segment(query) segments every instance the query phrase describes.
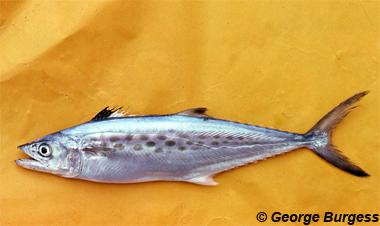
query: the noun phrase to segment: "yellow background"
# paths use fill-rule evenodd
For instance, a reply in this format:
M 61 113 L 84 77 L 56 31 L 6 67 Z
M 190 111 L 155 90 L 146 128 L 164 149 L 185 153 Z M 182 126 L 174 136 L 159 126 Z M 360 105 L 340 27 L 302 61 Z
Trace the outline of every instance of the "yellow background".
M 323 214 L 327 211 L 336 213 L 379 214 L 379 1 L 1 1 L 1 154 L 0 158 L 1 186 L 1 225 L 29 225 L 70 224 L 74 225 L 119 224 L 147 225 L 158 224 L 227 225 L 231 224 L 274 224 L 270 221 L 259 223 L 255 215 L 262 211 L 271 216 L 272 212 Z M 198 106 L 208 107 L 211 116 L 302 133 L 306 132 L 326 113 L 343 100 L 364 89 L 371 91 L 337 128 L 333 137 L 334 144 L 356 163 L 372 175 L 367 178 L 355 177 L 332 166 L 307 149 L 303 149 L 223 173 L 214 178 L 220 185 L 211 187 L 179 182 L 156 182 L 137 184 L 104 184 L 64 178 L 28 170 L 17 166 L 13 160 L 28 157 L 15 147 L 45 135 L 85 122 L 107 105 L 121 105 L 132 109 L 130 113 L 151 114 L 166 114 Z M 311 225 L 324 224 L 322 220 Z

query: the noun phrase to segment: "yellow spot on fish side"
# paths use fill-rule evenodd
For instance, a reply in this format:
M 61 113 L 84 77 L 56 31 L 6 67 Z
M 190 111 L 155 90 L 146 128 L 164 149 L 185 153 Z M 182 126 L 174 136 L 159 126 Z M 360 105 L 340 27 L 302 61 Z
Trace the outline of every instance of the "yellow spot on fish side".
M 165 142 L 165 145 L 170 146 L 174 146 L 175 144 L 175 142 L 173 141 L 169 141 Z
M 152 141 L 150 141 L 146 143 L 146 146 L 151 147 L 155 146 L 156 143 Z
M 154 152 L 159 153 L 163 151 L 163 149 L 162 148 L 158 148 L 154 150 L 156 151 Z
M 111 137 L 110 140 L 111 142 L 115 142 L 120 140 L 120 138 L 118 137 Z
M 141 144 L 138 144 L 134 145 L 134 150 L 142 150 L 143 148 Z
M 168 138 L 164 135 L 158 135 L 158 137 L 156 137 L 160 140 L 164 140 Z
M 125 148 L 125 146 L 124 145 L 119 143 L 120 144 L 115 144 L 114 147 L 116 150 L 121 150 Z

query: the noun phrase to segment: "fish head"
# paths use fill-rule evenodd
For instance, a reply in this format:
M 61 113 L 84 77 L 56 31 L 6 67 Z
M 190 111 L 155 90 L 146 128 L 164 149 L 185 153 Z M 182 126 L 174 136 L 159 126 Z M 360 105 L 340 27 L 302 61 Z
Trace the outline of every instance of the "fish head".
M 25 168 L 38 171 L 55 174 L 64 177 L 75 177 L 79 175 L 81 171 L 82 164 L 80 152 L 78 150 L 78 145 L 76 141 L 68 136 L 58 132 L 54 134 L 48 135 L 18 147 L 20 149 L 25 153 L 30 156 L 30 158 L 24 159 L 19 159 L 15 160 L 16 164 Z

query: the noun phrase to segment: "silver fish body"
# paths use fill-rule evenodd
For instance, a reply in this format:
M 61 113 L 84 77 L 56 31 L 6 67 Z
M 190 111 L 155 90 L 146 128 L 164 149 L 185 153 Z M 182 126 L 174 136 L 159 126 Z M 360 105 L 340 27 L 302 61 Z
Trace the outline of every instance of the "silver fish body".
M 33 158 L 16 160 L 17 164 L 26 168 L 55 174 L 60 176 L 109 183 L 132 183 L 162 180 L 169 181 L 183 181 L 206 185 L 214 185 L 218 184 L 211 178 L 216 174 L 227 170 L 303 147 L 307 147 L 329 162 L 342 169 L 358 176 L 367 176 L 368 174 L 354 164 L 332 147 L 331 140 L 331 131 L 349 111 L 351 106 L 368 92 L 363 92 L 355 95 L 339 105 L 331 111 L 307 133 L 303 134 L 292 133 L 213 118 L 205 114 L 205 108 L 199 108 L 191 109 L 171 115 L 128 117 L 112 117 L 118 111 L 105 109 L 91 121 L 41 138 L 18 147 Z

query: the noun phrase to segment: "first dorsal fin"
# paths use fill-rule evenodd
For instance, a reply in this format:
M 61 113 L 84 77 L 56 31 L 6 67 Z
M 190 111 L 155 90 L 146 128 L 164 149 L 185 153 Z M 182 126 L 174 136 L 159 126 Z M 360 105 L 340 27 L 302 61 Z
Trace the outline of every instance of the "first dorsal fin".
M 198 108 L 193 108 L 182 111 L 175 114 L 175 115 L 188 116 L 204 118 L 214 118 L 204 113 L 207 111 L 207 108 L 201 107 Z
M 123 108 L 119 107 L 115 107 L 111 109 L 108 106 L 105 108 L 92 118 L 91 121 L 96 121 L 105 119 L 109 118 L 118 117 L 124 117 L 124 111 L 120 112 L 119 111 Z

